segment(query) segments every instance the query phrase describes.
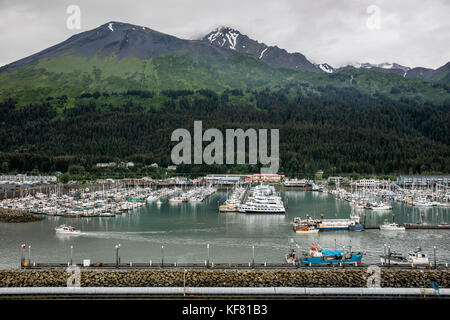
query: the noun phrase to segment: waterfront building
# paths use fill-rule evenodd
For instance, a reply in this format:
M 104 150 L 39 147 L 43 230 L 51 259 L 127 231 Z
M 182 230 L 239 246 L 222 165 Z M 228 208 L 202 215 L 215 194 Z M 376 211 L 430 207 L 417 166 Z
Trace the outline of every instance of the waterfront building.
M 356 181 L 356 185 L 359 187 L 377 187 L 380 183 L 380 181 L 376 179 L 361 179 Z
M 344 182 L 344 178 L 342 177 L 328 177 L 328 183 L 342 184 Z
M 233 174 L 211 174 L 204 177 L 204 181 L 209 183 L 216 184 L 230 184 L 244 182 L 246 178 L 247 179 L 251 177 L 251 175 Z
M 397 184 L 402 187 L 429 187 L 437 185 L 449 187 L 450 183 L 450 175 L 401 175 L 397 177 Z
M 250 178 L 246 178 L 245 181 L 252 182 L 272 183 L 279 183 L 285 177 L 284 175 L 274 174 L 253 174 Z
M 5 182 L 17 183 L 22 184 L 47 183 L 52 183 L 57 181 L 57 177 L 55 176 L 51 176 L 39 175 L 35 176 L 31 175 L 18 174 L 16 175 L 4 175 L 0 176 L 0 181 Z

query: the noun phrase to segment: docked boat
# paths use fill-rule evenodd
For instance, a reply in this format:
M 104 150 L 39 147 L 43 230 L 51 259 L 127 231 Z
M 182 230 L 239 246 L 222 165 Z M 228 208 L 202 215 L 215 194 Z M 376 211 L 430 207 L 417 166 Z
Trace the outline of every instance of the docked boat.
M 173 197 L 169 199 L 169 202 L 174 203 L 188 202 L 187 201 L 189 200 L 186 197 L 178 196 L 174 197 Z
M 300 260 L 301 264 L 306 265 L 322 265 L 345 264 L 362 264 L 362 259 L 365 253 L 359 252 L 352 252 L 351 247 L 349 247 L 349 250 L 327 250 L 323 249 L 318 246 L 312 246 L 308 253 Z
M 219 211 L 222 212 L 234 212 L 238 211 L 237 205 L 231 204 L 224 204 L 219 206 Z
M 297 255 L 294 249 L 291 249 L 289 253 L 285 255 L 285 259 L 288 264 L 295 264 L 297 260 Z
M 424 208 L 433 207 L 433 203 L 432 202 L 425 199 L 419 199 L 418 201 L 414 203 L 414 206 L 420 207 Z
M 286 210 L 285 209 L 283 202 L 280 196 L 275 192 L 275 188 L 273 186 L 259 185 L 252 189 L 251 194 L 245 203 L 239 205 L 238 208 L 239 212 L 248 213 L 271 214 L 284 214 Z
M 152 202 L 158 199 L 158 197 L 153 195 L 149 195 L 151 196 L 148 196 L 146 200 L 148 201 L 146 202 Z
M 373 202 L 367 204 L 366 208 L 372 210 L 392 210 L 392 206 L 388 203 L 390 202 Z
M 404 265 L 428 265 L 429 261 L 427 255 L 421 251 L 421 247 L 417 247 L 415 251 L 409 253 L 406 257 L 400 254 L 396 253 L 391 253 L 390 256 L 386 255 L 380 255 L 381 264 Z
M 319 229 L 313 226 L 299 225 L 294 225 L 294 231 L 298 234 L 314 234 L 319 232 Z
M 298 229 L 300 232 L 306 231 L 305 227 L 316 229 L 317 231 L 312 231 L 311 234 L 318 231 L 323 232 L 334 231 L 364 231 L 364 225 L 360 223 L 360 217 L 356 215 L 351 215 L 349 219 L 313 219 L 308 215 L 306 215 L 306 219 L 301 219 L 298 217 L 294 218 L 293 224 L 293 228 L 296 233 Z
M 239 206 L 239 212 L 250 213 L 273 213 L 284 214 L 285 210 L 284 206 L 280 205 L 268 204 L 248 203 L 250 204 L 244 204 Z
M 396 223 L 393 222 L 391 223 L 386 220 L 385 220 L 383 225 L 379 225 L 381 226 L 379 227 L 381 231 L 405 231 L 405 227 L 404 226 L 400 226 Z
M 328 231 L 362 231 L 363 229 L 363 225 L 356 221 L 352 219 L 322 219 L 318 226 L 319 231 L 323 232 Z
M 55 229 L 56 233 L 59 234 L 71 234 L 76 235 L 81 233 L 81 231 L 69 225 L 70 226 L 67 226 L 64 224 L 56 228 Z

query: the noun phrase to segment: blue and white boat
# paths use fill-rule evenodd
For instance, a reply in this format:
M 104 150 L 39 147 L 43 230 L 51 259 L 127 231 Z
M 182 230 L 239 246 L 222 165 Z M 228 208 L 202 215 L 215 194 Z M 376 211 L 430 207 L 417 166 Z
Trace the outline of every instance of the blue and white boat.
M 350 246 L 348 251 L 346 250 L 327 250 L 323 249 L 318 246 L 312 246 L 308 254 L 305 255 L 300 261 L 301 264 L 306 265 L 321 265 L 344 264 L 362 264 L 362 259 L 365 253 L 359 252 L 352 252 Z

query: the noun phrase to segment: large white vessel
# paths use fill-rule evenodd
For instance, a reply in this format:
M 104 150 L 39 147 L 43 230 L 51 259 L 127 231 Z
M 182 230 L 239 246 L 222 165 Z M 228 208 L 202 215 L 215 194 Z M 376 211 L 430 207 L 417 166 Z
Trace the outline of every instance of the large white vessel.
M 71 234 L 76 235 L 81 233 L 81 231 L 69 225 L 70 226 L 67 226 L 64 224 L 56 228 L 55 229 L 56 233 L 59 234 Z
M 248 203 L 239 206 L 239 212 L 250 213 L 285 213 L 285 209 L 283 205 L 265 204 L 252 203 Z
M 258 185 L 252 189 L 251 194 L 245 203 L 239 205 L 239 212 L 250 213 L 268 213 L 285 214 L 285 208 L 282 200 L 280 196 L 276 194 L 274 186 Z

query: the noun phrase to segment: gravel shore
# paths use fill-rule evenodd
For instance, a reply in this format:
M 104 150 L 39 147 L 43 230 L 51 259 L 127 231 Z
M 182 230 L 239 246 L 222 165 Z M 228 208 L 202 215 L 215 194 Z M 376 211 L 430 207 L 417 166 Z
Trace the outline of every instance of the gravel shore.
M 13 223 L 29 222 L 38 221 L 42 220 L 43 218 L 35 215 L 26 211 L 3 208 L 0 208 L 0 222 Z

